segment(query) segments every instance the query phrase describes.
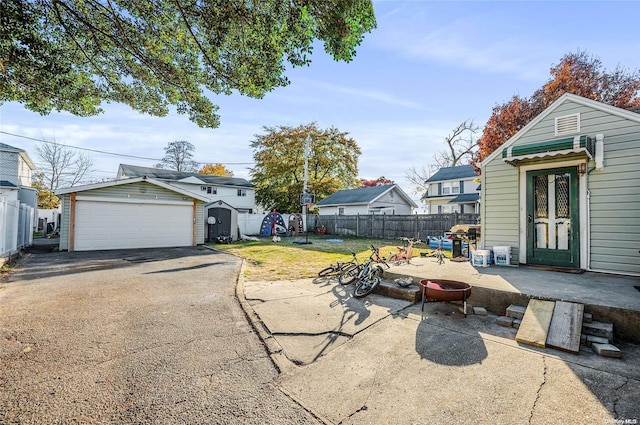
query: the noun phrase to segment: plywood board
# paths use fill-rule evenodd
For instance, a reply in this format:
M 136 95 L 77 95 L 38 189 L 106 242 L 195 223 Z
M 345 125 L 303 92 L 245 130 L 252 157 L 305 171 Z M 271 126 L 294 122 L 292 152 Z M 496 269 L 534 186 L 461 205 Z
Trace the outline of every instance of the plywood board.
M 547 336 L 546 345 L 553 348 L 577 354 L 579 352 L 580 340 L 584 310 L 584 304 L 557 301 L 554 308 L 553 315 Z
M 555 301 L 530 300 L 519 328 L 516 336 L 516 340 L 523 343 L 545 348 L 549 328 L 553 314 Z

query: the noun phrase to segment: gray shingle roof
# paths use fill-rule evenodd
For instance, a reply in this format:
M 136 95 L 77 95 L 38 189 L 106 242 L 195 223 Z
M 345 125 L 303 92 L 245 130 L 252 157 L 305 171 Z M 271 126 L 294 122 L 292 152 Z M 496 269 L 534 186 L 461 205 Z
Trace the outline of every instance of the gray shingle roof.
M 374 200 L 381 195 L 395 186 L 395 184 L 390 185 L 373 186 L 355 189 L 341 190 L 329 196 L 317 203 L 318 206 L 337 205 L 360 204 L 367 204 Z
M 477 202 L 479 198 L 479 193 L 463 193 L 465 194 L 460 194 L 450 201 L 448 202 L 451 203 L 466 203 Z
M 120 168 L 126 177 L 141 177 L 146 176 L 150 178 L 154 178 L 164 180 L 178 181 L 190 177 L 195 177 L 206 183 L 223 186 L 254 187 L 253 184 L 245 179 L 241 178 L 218 176 L 186 172 L 179 172 L 174 170 L 170 170 L 148 167 L 137 166 L 125 164 L 120 164 Z
M 17 186 L 13 183 L 6 180 L 0 180 L 0 187 L 6 187 L 13 188 L 17 188 Z
M 25 152 L 23 149 L 17 148 L 0 142 L 0 150 L 6 151 L 17 152 Z
M 471 177 L 477 177 L 478 175 L 472 165 L 462 165 L 464 166 L 448 167 L 444 167 L 439 170 L 433 175 L 426 180 L 425 183 L 430 183 L 434 182 L 461 179 Z

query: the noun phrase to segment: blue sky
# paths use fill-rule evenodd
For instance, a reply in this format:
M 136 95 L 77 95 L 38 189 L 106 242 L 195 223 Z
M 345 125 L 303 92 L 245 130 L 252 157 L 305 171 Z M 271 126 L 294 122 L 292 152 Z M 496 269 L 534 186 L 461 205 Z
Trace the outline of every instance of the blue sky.
M 142 115 L 123 105 L 106 105 L 104 115 L 81 119 L 66 113 L 53 113 L 45 117 L 28 111 L 15 102 L 0 106 L 0 130 L 39 139 L 55 140 L 68 145 L 142 157 L 161 158 L 168 142 L 185 139 L 195 145 L 195 160 L 205 163 L 224 163 L 237 177 L 248 178 L 253 156 L 250 144 L 256 134 L 263 134 L 263 126 L 298 125 L 316 121 L 320 127 L 334 126 L 352 136 L 360 146 L 359 177 L 370 179 L 384 176 L 397 182 L 415 199 L 419 199 L 403 176 L 412 167 L 419 169 L 433 163 L 433 154 L 445 147 L 443 140 L 458 123 L 470 118 L 483 127 L 496 103 L 502 103 L 515 94 L 529 96 L 549 78 L 549 68 L 567 53 L 584 50 L 600 58 L 608 70 L 620 65 L 630 70 L 640 69 L 640 32 L 638 28 L 640 2 L 586 1 L 486 2 L 374 1 L 378 28 L 366 37 L 351 63 L 335 62 L 317 45 L 310 67 L 292 69 L 287 73 L 292 85 L 274 91 L 259 100 L 236 95 L 211 97 L 220 106 L 221 126 L 217 129 L 202 129 L 176 113 L 162 119 Z M 95 171 L 92 180 L 114 178 L 119 162 L 152 167 L 157 162 L 93 153 Z M 25 149 L 37 164 L 36 142 L 0 133 L 0 142 Z

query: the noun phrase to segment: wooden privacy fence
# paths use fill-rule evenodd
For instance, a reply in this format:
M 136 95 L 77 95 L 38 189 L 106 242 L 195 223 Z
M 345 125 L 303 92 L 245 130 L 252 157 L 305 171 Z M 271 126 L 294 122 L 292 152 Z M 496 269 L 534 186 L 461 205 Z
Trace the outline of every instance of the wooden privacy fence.
M 385 239 L 394 239 L 402 237 L 417 238 L 425 241 L 429 237 L 441 237 L 455 225 L 462 224 L 479 224 L 479 214 L 466 214 L 452 213 L 450 214 L 398 215 L 314 215 L 308 216 L 310 232 L 322 226 L 326 228 L 327 234 Z

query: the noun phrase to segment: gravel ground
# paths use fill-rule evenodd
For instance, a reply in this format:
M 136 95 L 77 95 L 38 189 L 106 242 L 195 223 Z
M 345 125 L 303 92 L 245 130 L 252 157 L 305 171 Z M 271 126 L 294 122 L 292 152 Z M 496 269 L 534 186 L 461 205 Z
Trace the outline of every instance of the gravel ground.
M 241 263 L 236 257 L 202 248 L 171 249 L 74 253 L 33 253 L 11 276 L 0 283 L 0 423 L 49 424 L 57 423 L 226 424 L 245 424 L 320 423 L 316 419 L 272 385 L 278 374 L 234 296 L 234 287 Z

